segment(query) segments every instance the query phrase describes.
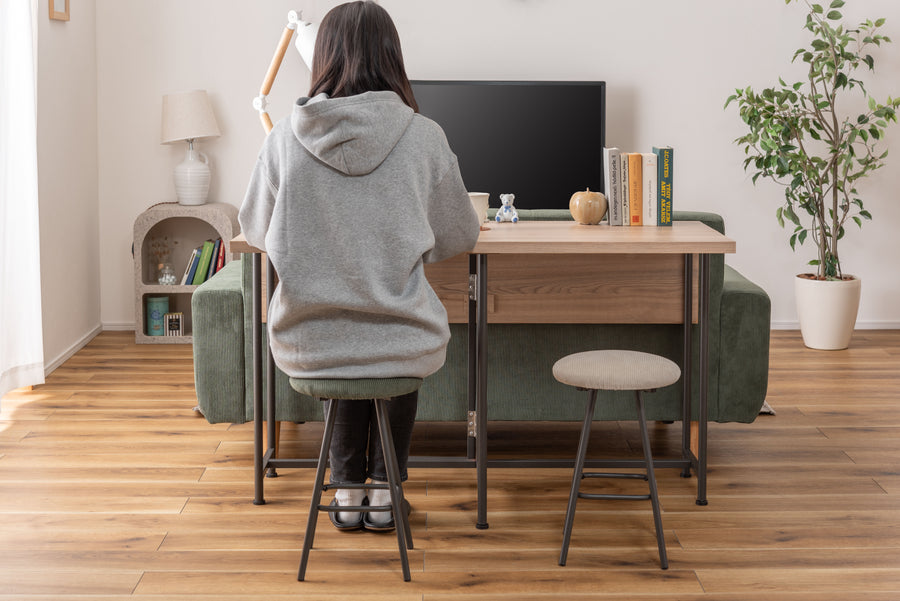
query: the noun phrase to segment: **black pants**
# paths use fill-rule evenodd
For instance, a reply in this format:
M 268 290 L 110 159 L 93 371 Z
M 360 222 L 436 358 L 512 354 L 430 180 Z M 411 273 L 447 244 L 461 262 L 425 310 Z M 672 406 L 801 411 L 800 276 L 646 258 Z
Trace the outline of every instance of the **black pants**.
M 364 483 L 367 477 L 385 482 L 387 478 L 374 403 L 370 400 L 331 400 L 329 410 L 337 410 L 330 448 L 331 483 Z M 386 404 L 402 482 L 408 478 L 407 469 L 411 437 L 417 410 L 418 390 L 408 394 L 394 398 Z

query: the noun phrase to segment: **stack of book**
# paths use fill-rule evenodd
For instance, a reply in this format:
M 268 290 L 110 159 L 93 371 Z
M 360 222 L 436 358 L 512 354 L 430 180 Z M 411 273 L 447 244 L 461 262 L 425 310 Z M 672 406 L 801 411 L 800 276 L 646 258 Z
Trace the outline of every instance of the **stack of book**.
M 670 226 L 672 222 L 673 194 L 673 147 L 654 147 L 650 153 L 623 152 L 617 147 L 607 147 L 603 149 L 606 194 L 608 202 L 609 225 L 614 226 Z
M 186 267 L 181 283 L 183 285 L 197 285 L 201 284 L 211 277 L 225 265 L 225 246 L 220 238 L 215 240 L 207 240 L 198 248 L 194 249 Z

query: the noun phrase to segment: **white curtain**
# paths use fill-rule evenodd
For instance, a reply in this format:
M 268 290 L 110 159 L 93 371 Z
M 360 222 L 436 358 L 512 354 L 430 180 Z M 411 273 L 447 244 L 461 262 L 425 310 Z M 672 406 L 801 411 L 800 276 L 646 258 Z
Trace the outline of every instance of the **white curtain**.
M 41 314 L 36 111 L 35 13 L 32 0 L 0 0 L 0 397 L 13 388 L 43 383 L 44 374 Z

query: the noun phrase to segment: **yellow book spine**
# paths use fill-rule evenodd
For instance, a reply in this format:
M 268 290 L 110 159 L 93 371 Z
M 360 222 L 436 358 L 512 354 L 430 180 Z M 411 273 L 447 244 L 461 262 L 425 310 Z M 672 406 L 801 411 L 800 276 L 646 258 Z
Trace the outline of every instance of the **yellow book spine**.
M 635 226 L 639 226 L 643 224 L 642 219 L 642 204 L 641 199 L 643 198 L 642 189 L 642 164 L 643 158 L 641 153 L 628 153 L 628 160 L 629 164 L 628 171 L 628 179 L 630 206 L 630 225 Z

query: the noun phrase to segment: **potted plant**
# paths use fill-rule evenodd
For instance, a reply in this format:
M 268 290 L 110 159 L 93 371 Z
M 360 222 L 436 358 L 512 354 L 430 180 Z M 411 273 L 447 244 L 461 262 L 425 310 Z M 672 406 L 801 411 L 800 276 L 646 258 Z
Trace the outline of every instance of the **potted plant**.
M 857 182 L 885 164 L 887 153 L 878 149 L 888 123 L 897 121 L 896 111 L 900 100 L 889 97 L 883 104 L 871 97 L 856 72 L 864 68 L 873 71 L 875 62 L 868 49 L 891 41 L 879 32 L 885 19 L 866 20 L 853 29 L 842 25 L 844 0 L 833 0 L 828 7 L 802 0 L 808 7 L 805 28 L 813 35 L 808 47 L 797 49 L 792 60 L 807 63 L 807 79 L 789 85 L 780 77 L 777 85 L 757 92 L 750 87 L 739 89 L 726 100 L 725 108 L 735 101 L 749 132 L 734 141 L 745 150 L 744 170 L 753 173 L 752 182 L 763 176 L 784 187 L 784 201 L 775 214 L 782 228 L 788 220 L 793 226 L 789 241 L 792 249 L 811 239 L 817 254 L 808 264 L 816 267 L 816 273 L 798 275 L 796 281 L 798 311 L 804 343 L 811 348 L 836 349 L 847 348 L 856 319 L 860 292 L 860 279 L 843 271 L 838 248 L 851 219 L 860 228 L 863 220 L 872 219 L 857 191 Z

